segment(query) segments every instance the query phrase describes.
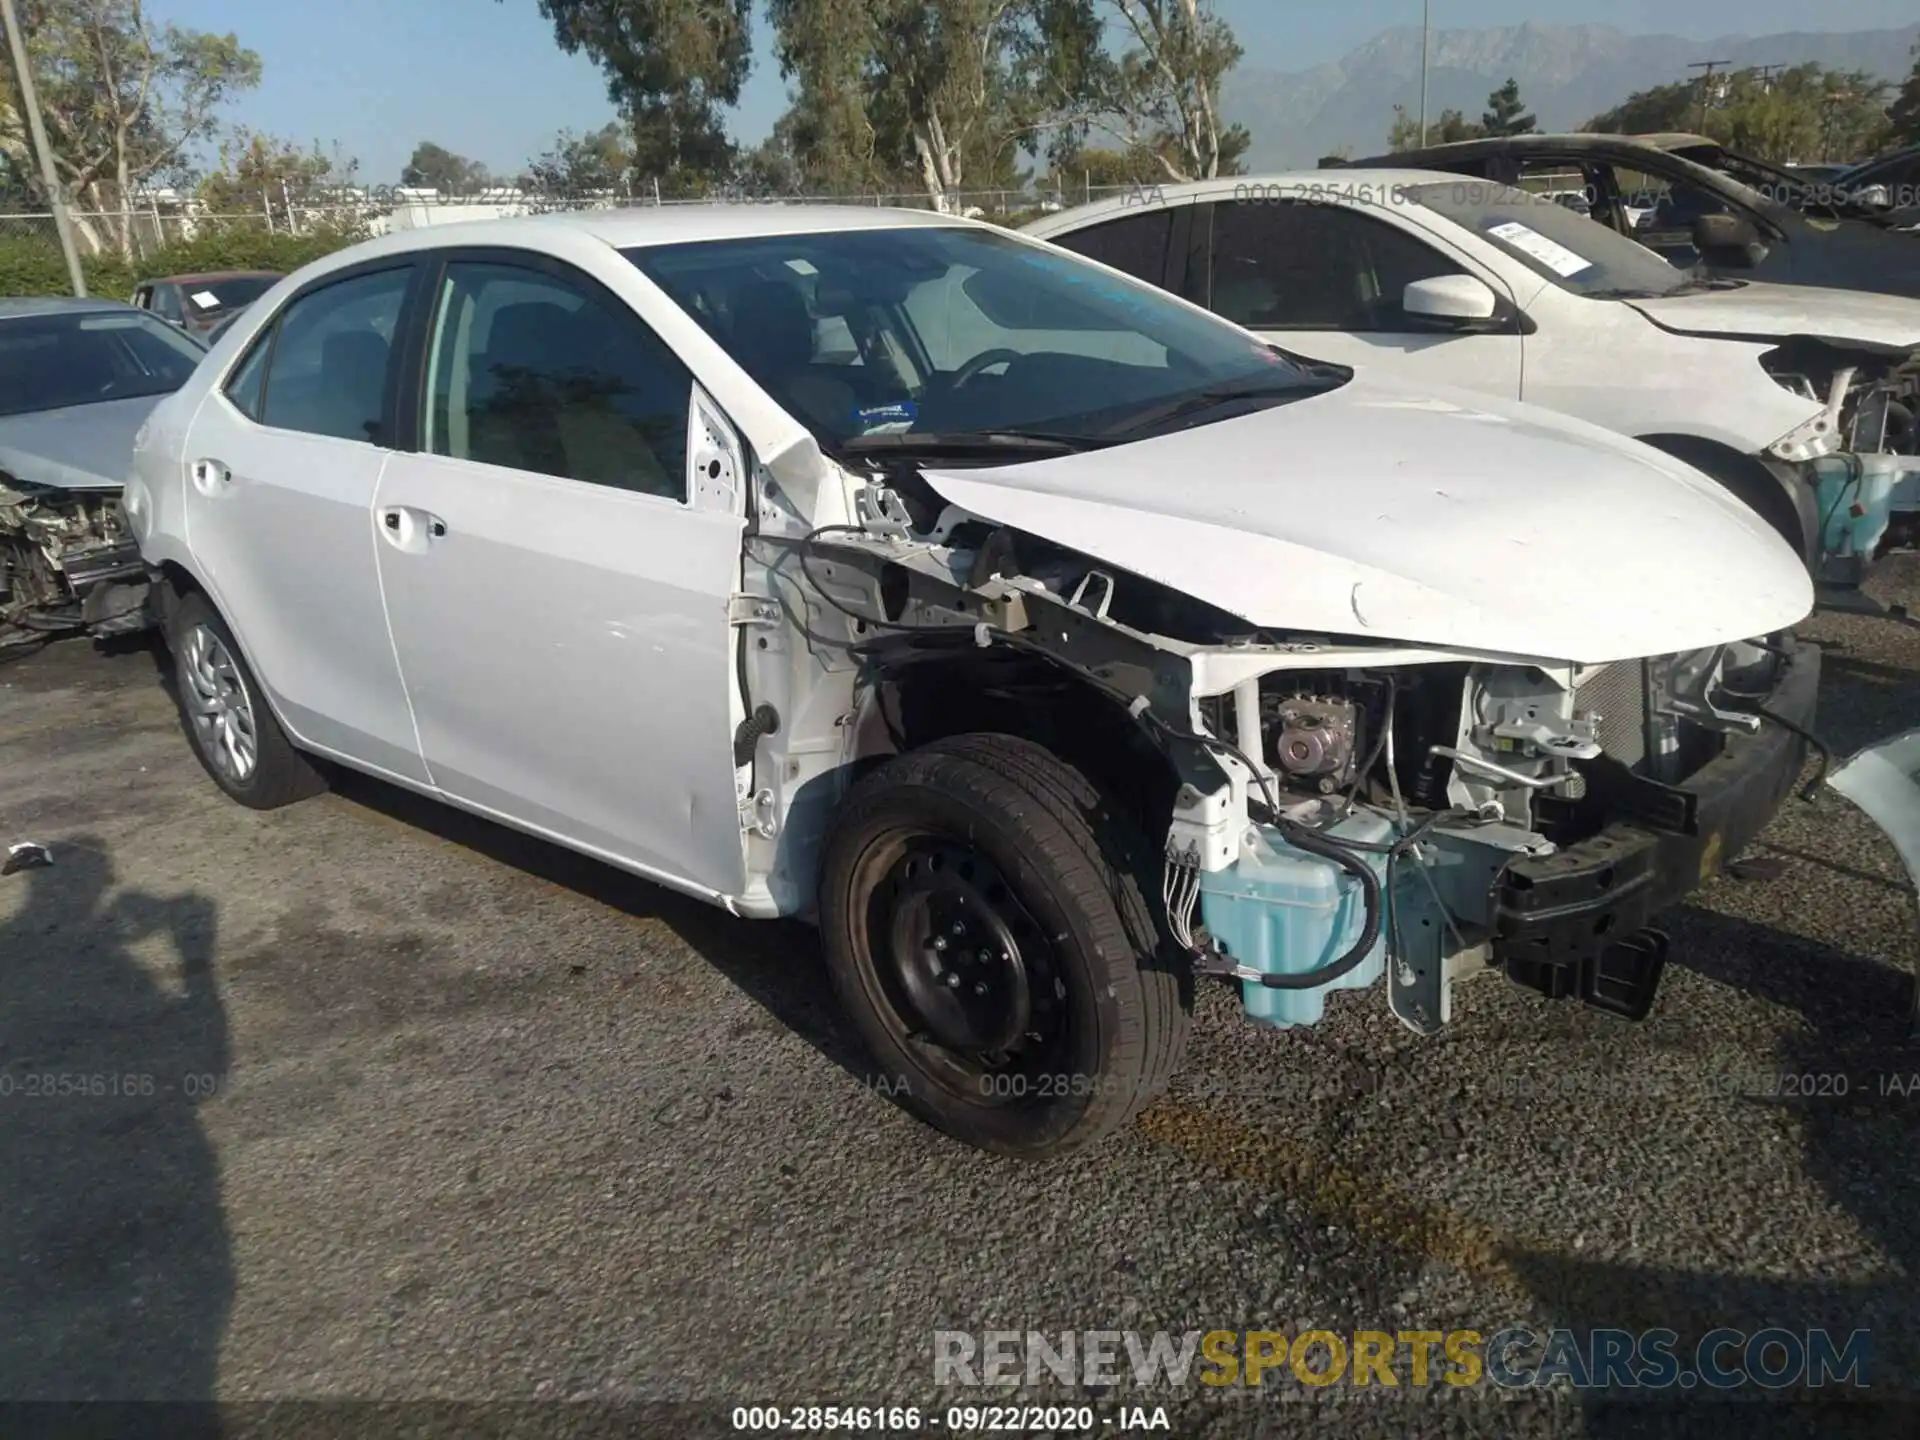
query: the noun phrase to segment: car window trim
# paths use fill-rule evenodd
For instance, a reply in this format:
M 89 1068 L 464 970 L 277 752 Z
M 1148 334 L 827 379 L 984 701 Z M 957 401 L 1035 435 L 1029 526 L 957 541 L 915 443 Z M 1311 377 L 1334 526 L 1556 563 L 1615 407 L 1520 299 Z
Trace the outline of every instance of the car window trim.
M 1488 286 L 1497 301 L 1491 327 L 1473 332 L 1482 336 L 1520 337 L 1537 332 L 1537 326 L 1519 306 L 1506 279 L 1446 237 L 1421 224 L 1390 218 L 1388 209 L 1368 200 L 1354 205 L 1337 200 L 1286 200 L 1279 204 L 1331 210 L 1364 224 L 1380 226 L 1423 248 Z M 1215 196 L 1187 208 L 1206 208 L 1205 231 L 1206 294 L 1200 297 L 1184 296 L 1214 313 L 1211 285 L 1217 269 L 1217 210 L 1222 204 L 1249 203 Z M 1376 335 L 1423 334 L 1446 335 L 1446 331 L 1368 329 L 1361 330 L 1315 325 L 1260 323 L 1254 332 L 1371 334 Z M 1272 204 L 1260 204 L 1255 209 L 1272 209 Z
M 413 252 L 374 258 L 325 272 L 301 287 L 281 303 L 241 353 L 215 381 L 213 388 L 236 415 L 256 428 L 277 434 L 300 435 L 315 440 L 337 440 L 349 444 L 367 444 L 378 450 L 397 450 L 392 441 L 399 426 L 393 410 L 397 365 L 390 360 L 382 397 L 382 428 L 388 435 L 388 444 L 326 435 L 267 424 L 264 420 L 248 414 L 234 400 L 229 388 L 258 345 L 266 345 L 261 386 L 261 408 L 263 413 L 285 315 L 297 302 L 319 291 L 369 275 L 405 269 L 412 272 L 394 328 L 397 338 L 408 317 L 408 306 L 420 284 L 420 256 Z
M 395 420 L 399 438 L 405 441 L 404 451 L 456 463 L 485 465 L 491 470 L 662 502 L 683 511 L 695 510 L 694 490 L 689 473 L 694 438 L 689 425 L 680 471 L 681 494 L 674 496 L 494 465 L 489 462 L 435 455 L 423 448 L 430 350 L 448 269 L 455 264 L 492 265 L 533 271 L 577 288 L 588 300 L 607 305 L 645 329 L 662 350 L 676 361 L 689 378 L 688 408 L 690 418 L 693 391 L 704 386 L 684 356 L 632 305 L 599 278 L 570 261 L 532 248 L 496 244 L 488 245 L 445 245 L 412 254 L 421 271 L 401 318 L 407 326 L 407 343 L 400 353 L 393 378 L 404 418 Z
M 1179 296 L 1183 285 L 1187 256 L 1194 224 L 1195 205 L 1189 202 L 1173 206 L 1170 229 L 1161 261 L 1160 275 L 1156 283 L 1169 294 Z

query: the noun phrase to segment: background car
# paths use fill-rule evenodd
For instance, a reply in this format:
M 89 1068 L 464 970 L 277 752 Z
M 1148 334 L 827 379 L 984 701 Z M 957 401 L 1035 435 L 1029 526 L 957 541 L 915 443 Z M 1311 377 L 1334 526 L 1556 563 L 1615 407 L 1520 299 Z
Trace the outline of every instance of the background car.
M 1164 287 L 1299 353 L 1436 387 L 1457 386 L 1539 404 L 1647 441 L 1706 472 L 1772 523 L 1824 580 L 1854 585 L 1899 514 L 1902 532 L 1920 519 L 1920 504 L 1896 496 L 1916 441 L 1914 362 L 1920 354 L 1920 300 L 1688 276 L 1640 246 L 1539 194 L 1425 172 L 1340 170 L 1225 180 L 1164 189 L 1156 206 L 1108 202 L 1031 222 L 1025 231 Z
M 205 348 L 180 330 L 121 302 L 54 297 L 0 300 L 0 647 L 32 642 L 74 628 L 101 635 L 143 627 L 147 579 L 119 501 L 135 436 L 156 401 L 178 389 L 192 374 Z
M 1675 142 L 1673 148 L 1643 138 L 1588 134 L 1537 134 L 1466 141 L 1353 161 L 1335 170 L 1415 169 L 1471 176 L 1530 190 L 1547 186 L 1572 169 L 1583 174 L 1594 220 L 1636 240 L 1683 269 L 1699 266 L 1719 276 L 1920 297 L 1920 248 L 1911 238 L 1863 219 L 1813 215 L 1687 156 L 1701 151 L 1687 142 L 1701 137 L 1654 137 Z M 1759 185 L 1778 188 L 1765 177 L 1782 173 L 1768 165 L 1749 176 Z M 1722 163 L 1733 163 L 1715 146 Z
M 264 293 L 282 277 L 280 272 L 257 270 L 234 270 L 174 276 L 145 281 L 136 287 L 130 303 L 203 338 Z
M 1890 228 L 1904 231 L 1920 227 L 1920 146 L 1911 146 L 1846 169 L 1830 181 L 1834 190 L 1845 194 L 1859 211 L 1871 215 Z

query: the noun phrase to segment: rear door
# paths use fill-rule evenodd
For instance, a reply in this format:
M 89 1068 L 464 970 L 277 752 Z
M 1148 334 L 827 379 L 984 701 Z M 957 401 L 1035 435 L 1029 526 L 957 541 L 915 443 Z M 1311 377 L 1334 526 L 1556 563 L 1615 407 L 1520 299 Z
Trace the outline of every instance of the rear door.
M 1475 267 L 1399 224 L 1330 200 L 1247 198 L 1194 206 L 1182 293 L 1225 318 L 1267 336 L 1285 350 L 1425 383 L 1460 386 L 1518 399 L 1522 373 L 1522 341 L 1511 295 L 1496 275 Z M 1484 333 L 1448 328 L 1406 313 L 1403 292 L 1412 281 L 1454 274 L 1471 274 L 1491 286 L 1504 308 Z
M 382 608 L 371 516 L 377 481 L 391 454 L 394 411 L 392 345 L 417 270 L 408 256 L 326 275 L 286 304 L 198 409 L 187 440 L 186 536 L 199 572 L 284 723 L 302 743 L 399 779 L 424 784 L 426 777 Z
M 733 756 L 735 641 L 727 606 L 739 583 L 744 516 L 739 487 L 691 483 L 688 445 L 695 386 L 685 365 L 625 301 L 583 270 L 529 251 L 443 251 L 417 344 L 415 450 L 389 460 L 374 507 L 379 566 L 392 634 L 433 783 L 451 798 L 591 852 L 710 893 L 738 895 L 745 881 Z

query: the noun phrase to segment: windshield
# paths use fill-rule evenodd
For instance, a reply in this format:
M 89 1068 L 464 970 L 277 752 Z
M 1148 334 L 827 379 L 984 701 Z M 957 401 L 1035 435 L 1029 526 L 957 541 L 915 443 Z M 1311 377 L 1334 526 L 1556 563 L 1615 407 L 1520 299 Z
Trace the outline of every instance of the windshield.
M 1543 197 L 1488 181 L 1463 179 L 1409 187 L 1407 198 L 1475 233 L 1536 273 L 1567 290 L 1596 298 L 1666 295 L 1694 287 L 1697 283 L 1651 250 L 1607 227 Z
M 79 313 L 0 319 L 0 416 L 172 393 L 186 381 L 205 352 L 200 345 L 171 326 L 139 313 Z
M 261 275 L 190 281 L 182 284 L 186 307 L 192 313 L 204 318 L 238 307 L 243 307 L 259 297 L 275 284 L 280 277 L 273 275 Z
M 772 396 L 829 447 L 873 447 L 876 437 L 1006 435 L 1073 437 L 1116 432 L 1134 419 L 1159 421 L 1259 394 L 1308 394 L 1330 383 L 1247 333 L 1169 298 L 1165 293 L 1065 255 L 984 228 L 915 227 L 691 243 L 629 250 L 627 257 L 694 317 Z M 1168 404 L 1192 396 L 1189 408 Z

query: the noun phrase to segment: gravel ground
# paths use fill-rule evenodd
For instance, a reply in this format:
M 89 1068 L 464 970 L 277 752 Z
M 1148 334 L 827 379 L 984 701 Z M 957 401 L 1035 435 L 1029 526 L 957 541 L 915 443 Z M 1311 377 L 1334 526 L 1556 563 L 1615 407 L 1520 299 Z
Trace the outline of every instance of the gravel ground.
M 0 839 L 47 842 L 58 863 L 0 880 L 0 1398 L 221 1399 L 230 1429 L 266 1414 L 245 1401 L 356 1399 L 476 1405 L 343 1414 L 466 1432 L 612 1416 L 644 1433 L 691 1433 L 741 1403 L 982 1404 L 1007 1394 L 934 1387 L 933 1330 L 1501 1329 L 1509 1325 L 1872 1330 L 1874 1394 L 1913 1396 L 1920 1331 L 1920 1062 L 1902 1020 L 1916 911 L 1891 845 L 1835 794 L 1790 804 L 1752 852 L 1769 874 L 1714 882 L 1671 921 L 1674 955 L 1655 1015 L 1636 1026 L 1487 979 L 1460 988 L 1452 1031 L 1423 1043 L 1396 1027 L 1373 992 L 1342 994 L 1313 1031 L 1256 1030 L 1225 992 L 1203 992 L 1188 1059 L 1171 1095 L 1100 1153 L 1058 1168 L 1024 1168 L 968 1152 L 914 1124 L 871 1087 L 805 928 L 736 921 L 596 864 L 366 780 L 271 815 L 228 804 L 191 760 L 152 653 L 67 642 L 0 668 Z M 1316 1390 L 1269 1385 L 1092 1397 L 1109 1419 L 1121 1403 L 1164 1404 L 1176 1435 L 1288 1434 L 1310 1416 L 1328 1434 L 1630 1434 L 1697 1420 L 1710 1432 L 1912 1433 L 1913 1413 L 1893 1407 L 1631 1403 L 1414 1387 Z M 1893 618 L 1821 613 L 1806 630 L 1828 648 L 1821 728 L 1839 751 L 1920 722 L 1920 629 Z M 1882 593 L 1920 599 L 1920 564 L 1894 567 Z M 556 1399 L 651 1403 L 653 1410 L 507 1406 Z M 1779 1075 L 1812 1076 L 1813 1096 L 1775 1094 Z

